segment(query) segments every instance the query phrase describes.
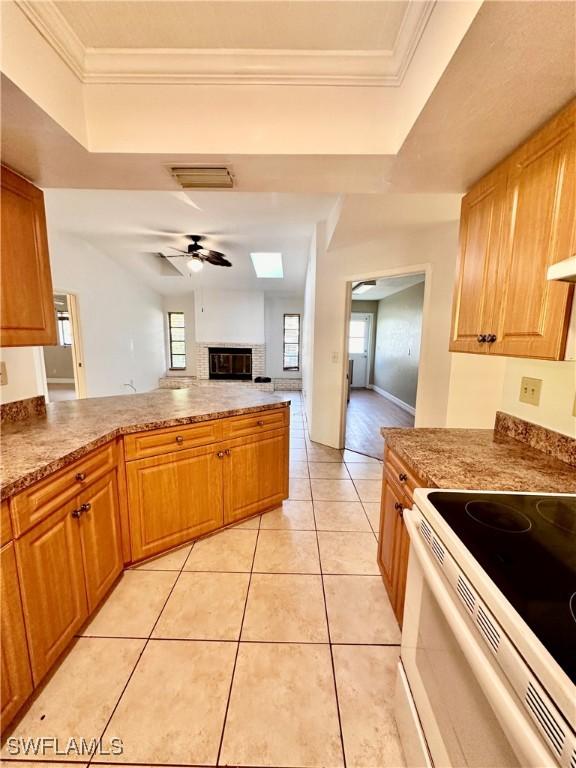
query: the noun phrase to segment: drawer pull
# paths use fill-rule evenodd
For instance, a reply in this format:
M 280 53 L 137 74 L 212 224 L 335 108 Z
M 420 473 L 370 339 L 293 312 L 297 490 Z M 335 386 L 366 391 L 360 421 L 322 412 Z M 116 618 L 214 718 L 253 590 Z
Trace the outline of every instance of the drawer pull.
M 221 459 L 223 458 L 225 454 L 224 451 L 218 451 L 216 455 L 217 457 Z
M 257 423 L 257 425 L 261 427 L 264 426 L 264 421 L 262 420 L 258 420 Z
M 81 513 L 79 509 L 74 509 L 71 514 L 72 517 L 76 519 L 79 519 L 81 515 Z
M 406 474 L 404 473 L 399 473 L 398 477 L 401 482 L 406 482 L 407 480 L 408 479 Z
M 176 437 L 176 442 L 179 444 L 183 444 L 184 440 L 183 436 L 179 435 L 177 436 Z
M 477 342 L 480 343 L 486 343 L 487 341 L 487 335 L 485 334 L 481 334 L 477 336 Z
M 79 509 L 80 512 L 83 513 L 89 512 L 91 509 L 91 503 L 87 502 L 87 503 L 82 504 Z
M 86 473 L 84 472 L 78 472 L 75 476 L 75 480 L 79 482 L 81 482 L 85 480 L 86 478 Z
M 402 511 L 403 508 L 401 503 L 397 502 L 396 502 L 394 506 L 395 510 L 399 512 Z

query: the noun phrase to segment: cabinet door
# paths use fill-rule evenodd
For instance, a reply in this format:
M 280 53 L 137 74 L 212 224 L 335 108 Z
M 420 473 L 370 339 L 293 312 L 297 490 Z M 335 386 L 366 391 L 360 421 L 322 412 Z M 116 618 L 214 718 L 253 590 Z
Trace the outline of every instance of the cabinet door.
M 89 612 L 92 612 L 105 595 L 123 568 L 118 507 L 118 495 L 116 471 L 112 471 L 91 486 L 78 497 L 78 509 L 81 513 L 80 528 L 86 587 Z
M 135 560 L 153 555 L 222 526 L 223 522 L 223 472 L 224 454 L 216 446 L 209 448 L 194 449 L 175 454 L 128 462 L 126 467 L 132 556 Z
M 15 543 L 24 615 L 26 624 L 33 678 L 37 685 L 70 642 L 87 617 L 87 605 L 80 538 L 79 520 L 72 516 L 77 504 L 73 500 L 32 529 Z
M 395 564 L 394 581 L 395 587 L 393 605 L 394 612 L 398 620 L 400 627 L 402 627 L 407 578 L 408 563 L 410 544 L 410 538 L 401 514 L 397 522 L 396 533 Z
M 0 346 L 56 345 L 56 329 L 43 197 L 43 193 L 24 179 L 2 166 L 1 171 L 2 202 L 1 209 L 1 236 L 2 270 L 0 293 Z
M 574 120 L 576 109 L 567 111 L 547 126 L 512 156 L 509 165 L 505 233 L 498 286 L 502 294 L 498 327 L 492 331 L 498 336 L 491 348 L 492 352 L 504 355 L 559 359 L 563 357 L 573 288 L 568 284 L 545 279 L 550 265 L 571 255 L 573 222 L 576 215 L 574 174 L 575 136 Z
M 506 185 L 505 171 L 497 169 L 478 182 L 463 199 L 461 209 L 459 255 L 453 305 L 450 350 L 458 352 L 488 353 L 488 344 L 479 342 L 478 337 L 490 333 L 494 323 L 493 318 L 497 276 L 497 267 L 500 247 Z
M 397 547 L 398 527 L 401 520 L 399 513 L 403 506 L 403 495 L 385 474 L 384 479 L 381 504 L 381 515 L 378 548 L 378 562 L 393 608 L 395 607 L 396 589 L 395 580 L 396 576 L 395 559 Z
M 228 524 L 279 504 L 288 496 L 288 433 L 286 428 L 251 437 L 241 438 L 225 444 L 224 523 Z
M 1 628 L 1 704 L 0 727 L 3 731 L 17 713 L 33 690 L 32 681 L 16 565 L 14 543 L 10 543 L 0 550 L 0 582 L 1 608 L 0 612 Z

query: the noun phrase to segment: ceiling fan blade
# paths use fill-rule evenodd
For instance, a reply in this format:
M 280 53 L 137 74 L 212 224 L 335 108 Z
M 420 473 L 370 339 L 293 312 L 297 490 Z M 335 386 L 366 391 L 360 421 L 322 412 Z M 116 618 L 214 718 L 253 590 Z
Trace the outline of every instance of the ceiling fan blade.
M 184 251 L 180 249 L 170 246 L 171 249 L 176 251 L 184 255 L 189 255 L 189 251 Z
M 231 267 L 232 263 L 222 255 L 215 252 L 210 252 L 210 255 L 204 257 L 205 261 L 211 264 L 216 266 Z

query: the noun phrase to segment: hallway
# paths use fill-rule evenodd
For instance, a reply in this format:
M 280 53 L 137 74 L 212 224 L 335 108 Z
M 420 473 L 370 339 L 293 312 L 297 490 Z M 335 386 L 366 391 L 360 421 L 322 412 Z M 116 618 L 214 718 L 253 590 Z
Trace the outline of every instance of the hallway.
M 384 442 L 379 430 L 382 426 L 408 428 L 414 427 L 414 416 L 374 391 L 366 389 L 352 389 L 347 412 L 345 448 L 383 460 Z

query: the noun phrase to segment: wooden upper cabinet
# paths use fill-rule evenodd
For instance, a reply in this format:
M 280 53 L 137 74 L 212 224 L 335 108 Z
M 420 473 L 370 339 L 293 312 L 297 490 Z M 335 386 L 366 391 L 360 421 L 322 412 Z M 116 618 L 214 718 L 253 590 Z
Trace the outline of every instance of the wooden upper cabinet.
M 480 180 L 462 200 L 459 257 L 454 299 L 450 351 L 469 352 L 549 359 L 563 359 L 573 291 L 571 285 L 546 280 L 549 265 L 571 256 L 576 246 L 576 125 L 576 103 L 572 103 L 496 168 Z
M 506 206 L 506 229 L 503 240 L 499 279 L 502 295 L 495 342 L 491 348 L 495 354 L 560 359 L 564 352 L 572 291 L 570 284 L 545 279 L 549 265 L 571 256 L 573 228 L 576 216 L 575 197 L 575 126 L 576 108 L 563 113 L 518 150 L 510 159 Z
M 1 668 L 0 672 L 1 698 L 0 727 L 3 731 L 20 709 L 32 691 L 32 681 L 16 565 L 13 541 L 0 550 L 0 615 L 1 633 L 0 640 Z
M 488 345 L 479 341 L 479 336 L 488 332 L 495 322 L 495 312 L 494 299 L 498 275 L 498 262 L 506 188 L 506 175 L 498 169 L 480 181 L 463 199 L 461 209 L 459 258 L 457 271 L 458 275 L 453 306 L 452 336 L 450 346 L 450 351 L 488 353 Z
M 43 196 L 42 191 L 2 165 L 1 172 L 1 255 L 0 306 L 0 346 L 56 345 L 56 328 Z

